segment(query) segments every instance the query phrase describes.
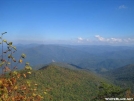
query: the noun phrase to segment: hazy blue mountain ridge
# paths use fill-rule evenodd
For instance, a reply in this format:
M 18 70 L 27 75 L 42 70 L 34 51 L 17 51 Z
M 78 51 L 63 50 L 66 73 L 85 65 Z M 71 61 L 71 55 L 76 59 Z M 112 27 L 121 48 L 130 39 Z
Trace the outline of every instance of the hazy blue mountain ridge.
M 125 65 L 134 63 L 134 47 L 122 46 L 101 46 L 75 45 L 45 45 L 32 44 L 28 45 L 18 45 L 16 46 L 17 48 L 16 54 L 13 54 L 13 56 L 17 59 L 19 59 L 21 53 L 25 53 L 27 57 L 26 58 L 24 61 L 24 62 L 29 61 L 32 66 L 50 64 L 48 63 L 55 62 L 62 62 L 72 64 L 78 66 L 82 68 L 90 69 L 94 70 L 100 68 L 104 68 L 108 70 L 115 68 L 117 68 Z

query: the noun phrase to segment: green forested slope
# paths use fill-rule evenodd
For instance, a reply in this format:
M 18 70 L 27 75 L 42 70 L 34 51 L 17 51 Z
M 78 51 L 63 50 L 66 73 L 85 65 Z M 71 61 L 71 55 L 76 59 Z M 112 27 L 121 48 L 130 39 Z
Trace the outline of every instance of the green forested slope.
M 130 64 L 125 66 L 109 71 L 102 74 L 104 75 L 104 76 L 109 79 L 113 80 L 115 84 L 122 86 L 120 87 L 130 88 L 134 93 L 134 64 Z
M 38 88 L 39 92 L 44 92 L 43 97 L 44 95 L 44 101 L 50 101 L 48 100 L 57 101 L 89 101 L 96 96 L 97 96 L 98 90 L 98 86 L 101 81 L 105 81 L 94 74 L 93 73 L 80 70 L 73 70 L 66 68 L 62 68 L 55 65 L 49 65 L 37 71 L 32 73 L 33 74 L 29 76 L 29 79 L 33 82 L 38 83 Z

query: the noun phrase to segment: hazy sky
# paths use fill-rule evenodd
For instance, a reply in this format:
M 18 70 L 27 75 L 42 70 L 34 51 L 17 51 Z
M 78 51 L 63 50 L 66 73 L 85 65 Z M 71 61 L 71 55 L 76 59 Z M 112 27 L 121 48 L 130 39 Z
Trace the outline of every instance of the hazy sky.
M 130 45 L 133 44 L 134 46 L 134 0 L 0 0 L 0 33 L 1 33 L 5 31 L 9 32 L 3 37 L 6 39 L 10 41 L 12 41 L 16 43 L 53 43 L 58 44 L 56 43 L 63 44 L 110 44 L 114 45 L 119 44 L 126 44 Z

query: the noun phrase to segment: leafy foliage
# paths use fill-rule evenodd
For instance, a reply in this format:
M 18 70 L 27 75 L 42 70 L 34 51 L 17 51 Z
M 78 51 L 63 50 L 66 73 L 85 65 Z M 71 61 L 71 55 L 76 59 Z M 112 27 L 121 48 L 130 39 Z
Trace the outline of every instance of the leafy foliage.
M 25 66 L 25 71 L 21 72 L 16 71 L 18 64 L 23 62 L 23 59 L 25 59 L 26 55 L 24 54 L 21 55 L 19 61 L 16 60 L 13 55 L 17 50 L 15 46 L 12 45 L 12 42 L 9 42 L 8 44 L 7 40 L 3 40 L 3 35 L 8 32 L 4 32 L 6 33 L 2 33 L 0 38 L 2 42 L 1 41 L 2 47 L 2 53 L 0 61 L 0 67 L 2 70 L 2 74 L 0 76 L 0 101 L 41 101 L 42 98 L 41 95 L 37 94 L 37 84 L 33 84 L 33 86 L 27 79 L 27 81 L 25 80 L 31 73 L 32 68 L 31 67 L 29 63 L 26 63 Z M 5 51 L 3 51 L 3 46 L 4 42 L 7 46 L 7 50 Z M 16 63 L 14 67 L 12 63 L 12 62 Z M 7 59 L 5 56 L 8 54 Z
M 117 98 L 125 97 L 125 94 L 124 94 L 126 90 L 122 89 L 119 87 L 112 85 L 102 82 L 101 82 L 100 86 L 97 88 L 99 88 L 97 97 L 96 97 L 92 100 L 99 101 L 105 101 L 105 98 L 116 98 L 119 97 Z

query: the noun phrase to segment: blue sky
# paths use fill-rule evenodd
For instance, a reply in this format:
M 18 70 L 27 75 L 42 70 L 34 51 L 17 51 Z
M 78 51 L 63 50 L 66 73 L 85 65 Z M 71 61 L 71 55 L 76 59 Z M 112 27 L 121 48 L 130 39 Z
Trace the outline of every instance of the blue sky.
M 134 0 L 0 0 L 0 31 L 1 33 L 5 31 L 9 32 L 3 37 L 6 39 L 12 42 L 25 44 L 26 43 L 39 43 L 44 44 L 42 43 L 51 44 L 90 44 L 101 44 L 124 45 L 134 45 Z

